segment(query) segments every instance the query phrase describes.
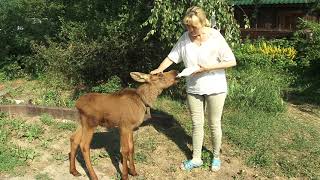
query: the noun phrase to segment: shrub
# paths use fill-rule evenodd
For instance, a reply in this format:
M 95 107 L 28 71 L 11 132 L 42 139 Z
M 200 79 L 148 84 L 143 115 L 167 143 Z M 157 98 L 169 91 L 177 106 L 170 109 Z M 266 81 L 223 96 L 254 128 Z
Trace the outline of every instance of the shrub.
M 266 41 L 262 39 L 252 43 L 246 42 L 234 50 L 238 65 L 238 66 L 228 71 L 229 85 L 229 95 L 226 102 L 233 107 L 238 108 L 253 108 L 269 112 L 280 112 L 284 110 L 285 106 L 282 99 L 283 93 L 290 85 L 293 81 L 295 76 L 291 71 L 291 69 L 297 66 L 294 60 L 297 52 L 293 47 L 291 42 L 286 40 L 276 41 Z
M 233 107 L 238 108 L 253 108 L 268 112 L 280 112 L 284 110 L 285 106 L 282 99 L 282 90 L 289 86 L 290 80 L 284 75 L 271 68 L 266 69 L 262 69 L 258 68 L 249 67 L 245 69 L 236 68 L 228 73 L 229 77 L 229 94 L 227 100 L 227 104 Z
M 285 46 L 281 46 L 286 43 L 283 40 L 281 43 L 277 42 L 267 41 L 263 40 L 259 40 L 253 43 L 247 42 L 235 48 L 235 55 L 241 67 L 248 67 L 267 68 L 269 67 L 273 69 L 281 70 L 287 70 L 296 65 L 295 59 L 298 52 L 294 49 L 294 46 L 288 46 L 290 43 L 287 42 Z
M 301 69 L 311 70 L 312 69 L 317 70 L 320 66 L 320 55 L 319 51 L 320 47 L 320 23 L 309 21 L 303 20 L 301 19 L 299 24 L 298 26 L 299 30 L 294 33 L 294 38 L 296 46 L 296 48 L 298 52 L 297 60 L 298 64 Z
M 121 80 L 120 78 L 116 76 L 112 76 L 106 83 L 101 83 L 100 85 L 92 87 L 92 91 L 94 92 L 103 93 L 109 93 L 117 91 L 121 89 Z

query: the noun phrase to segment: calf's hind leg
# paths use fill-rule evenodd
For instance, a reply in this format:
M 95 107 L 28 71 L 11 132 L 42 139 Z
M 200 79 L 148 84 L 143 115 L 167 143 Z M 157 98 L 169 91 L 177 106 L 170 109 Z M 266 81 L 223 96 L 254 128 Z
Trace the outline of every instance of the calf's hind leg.
M 90 158 L 90 146 L 91 142 L 95 129 L 95 127 L 90 127 L 86 124 L 84 122 L 82 129 L 82 136 L 80 144 L 80 148 L 82 152 L 85 162 L 87 168 L 90 176 L 91 180 L 98 180 L 98 178 L 92 166 Z
M 69 159 L 70 165 L 69 170 L 72 175 L 76 176 L 80 176 L 81 174 L 76 170 L 75 161 L 75 160 L 77 149 L 80 143 L 82 135 L 82 127 L 81 124 L 71 136 L 70 139 L 70 148 Z

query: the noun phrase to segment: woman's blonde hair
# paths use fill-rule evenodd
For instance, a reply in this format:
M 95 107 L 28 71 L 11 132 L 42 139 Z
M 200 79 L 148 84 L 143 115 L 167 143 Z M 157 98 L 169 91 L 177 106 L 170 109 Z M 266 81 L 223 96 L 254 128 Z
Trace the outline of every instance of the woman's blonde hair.
M 207 19 L 205 11 L 201 8 L 196 6 L 191 6 L 193 7 L 188 8 L 185 15 L 183 19 L 183 23 L 186 27 L 186 25 L 190 25 L 191 23 L 191 19 L 193 15 L 194 17 L 194 15 L 198 17 L 200 21 L 200 23 L 204 26 L 210 27 L 211 26 L 209 20 Z

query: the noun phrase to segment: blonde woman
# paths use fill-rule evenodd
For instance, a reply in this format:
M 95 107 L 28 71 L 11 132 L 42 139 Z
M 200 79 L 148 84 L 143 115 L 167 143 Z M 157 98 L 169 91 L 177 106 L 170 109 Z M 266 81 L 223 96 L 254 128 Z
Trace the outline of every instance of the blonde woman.
M 194 6 L 187 9 L 186 13 L 183 19 L 183 23 L 187 30 L 179 39 L 169 54 L 162 62 L 157 69 L 150 72 L 152 74 L 160 73 L 167 69 L 171 64 L 183 62 L 187 70 L 193 70 L 191 75 L 187 74 L 181 74 L 181 76 L 186 76 L 187 88 L 187 102 L 191 114 L 192 124 L 192 140 L 193 150 L 192 159 L 184 161 L 181 165 L 181 168 L 188 171 L 201 166 L 203 162 L 201 158 L 201 154 L 204 136 L 204 119 L 205 109 L 208 113 L 208 121 L 211 133 L 213 148 L 213 156 L 211 170 L 216 172 L 221 168 L 220 151 L 222 138 L 221 119 L 225 100 L 227 93 L 227 85 L 225 69 L 236 65 L 236 61 L 233 52 L 220 32 L 210 27 L 210 24 L 203 9 L 199 7 Z

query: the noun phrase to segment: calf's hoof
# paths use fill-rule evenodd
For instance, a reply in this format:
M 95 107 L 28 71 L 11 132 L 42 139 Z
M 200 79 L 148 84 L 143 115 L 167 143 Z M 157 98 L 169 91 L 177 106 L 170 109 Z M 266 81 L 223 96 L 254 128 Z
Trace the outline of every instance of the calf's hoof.
M 138 176 L 137 172 L 134 170 L 129 169 L 129 174 L 133 176 Z
M 71 170 L 70 173 L 71 174 L 74 176 L 81 176 L 81 174 L 76 170 Z
M 122 176 L 121 180 L 128 180 L 128 175 L 124 176 Z

